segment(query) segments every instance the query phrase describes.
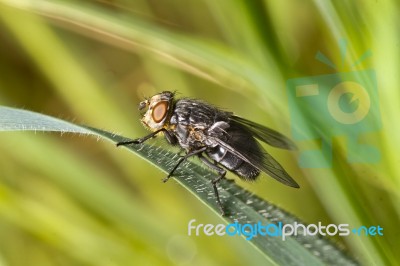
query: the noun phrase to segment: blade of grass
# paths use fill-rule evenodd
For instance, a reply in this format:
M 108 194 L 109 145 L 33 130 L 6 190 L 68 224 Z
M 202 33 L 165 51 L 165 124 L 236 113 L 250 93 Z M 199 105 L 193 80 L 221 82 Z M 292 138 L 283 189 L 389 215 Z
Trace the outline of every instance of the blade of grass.
M 97 228 L 93 231 L 94 225 L 88 226 L 82 221 L 72 221 L 71 217 L 64 214 L 60 214 L 60 210 L 55 210 L 38 201 L 20 192 L 15 191 L 0 184 L 0 214 L 8 220 L 36 236 L 43 241 L 71 256 L 81 263 L 93 263 L 100 265 L 110 257 L 119 264 L 123 264 L 136 256 L 141 257 L 131 249 L 130 249 L 126 239 L 119 237 L 111 231 L 106 228 Z M 85 246 L 85 249 L 71 249 L 70 246 Z M 47 230 L 42 230 L 44 226 Z M 24 217 L 30 217 L 26 220 Z M 92 260 L 96 257 L 96 261 Z
M 372 44 L 368 40 L 374 32 L 367 31 L 363 29 L 376 14 L 369 17 L 357 17 L 364 12 L 354 14 L 354 10 L 359 8 L 357 4 L 353 3 L 349 3 L 342 5 L 327 1 L 314 1 L 314 5 L 317 7 L 321 14 L 321 18 L 325 23 L 324 28 L 328 34 L 332 35 L 334 41 L 338 42 L 342 39 L 347 41 L 346 52 L 346 56 L 342 59 L 338 56 L 332 59 L 339 68 L 338 71 L 343 71 L 343 65 L 339 60 L 343 60 L 349 65 L 355 62 L 366 51 L 373 47 L 366 46 Z M 387 155 L 391 148 L 385 148 L 381 151 L 386 158 L 377 166 L 364 166 L 368 169 L 366 174 L 361 174 L 353 169 L 351 164 L 342 164 L 334 170 L 337 181 L 337 186 L 338 192 L 347 198 L 347 205 L 351 206 L 353 218 L 348 220 L 355 224 L 375 224 L 377 221 L 382 222 L 389 228 L 391 223 L 379 219 L 379 215 L 373 212 L 374 206 L 365 207 L 365 203 L 372 195 L 363 193 L 363 185 L 347 182 L 356 176 L 360 179 L 378 179 L 385 187 L 392 186 L 398 187 L 395 179 L 399 176 L 396 172 L 397 168 L 391 166 L 396 164 L 389 162 L 395 157 Z M 369 263 L 382 264 L 390 264 L 396 261 L 395 255 L 387 249 L 388 245 L 387 239 L 373 238 L 368 238 L 361 241 L 358 239 L 354 239 L 353 247 L 359 250 L 367 256 Z M 328 193 L 333 190 L 325 183 L 319 184 L 317 181 L 315 188 L 322 193 Z M 340 142 L 338 152 L 343 154 L 343 161 L 345 161 L 347 146 L 347 142 Z M 382 110 L 389 108 L 393 108 L 397 104 L 389 104 L 391 100 L 386 101 L 380 101 Z M 393 193 L 393 195 L 388 188 L 389 196 L 393 199 L 393 206 L 398 206 L 399 197 Z M 382 112 L 380 116 L 376 120 L 384 119 L 394 112 Z M 378 81 L 386 78 L 387 74 L 382 72 L 381 75 L 377 77 Z M 379 203 L 379 208 L 392 209 L 392 205 L 385 206 Z M 391 41 L 380 41 L 381 44 L 391 43 Z M 339 211 L 335 216 L 340 217 L 343 212 Z M 385 49 L 388 50 L 397 53 L 397 49 Z M 328 201 L 335 201 L 334 198 L 327 198 Z M 396 16 L 385 15 L 389 19 Z M 360 80 L 368 84 L 362 76 Z M 385 56 L 381 56 L 376 59 L 385 58 Z M 395 99 L 391 93 L 390 99 Z M 392 137 L 390 146 L 393 147 Z M 380 21 L 383 16 L 379 16 Z M 364 23 L 360 22 L 364 18 Z M 378 98 L 377 94 L 374 98 Z
M 275 88 L 282 83 L 279 76 L 268 70 L 261 68 L 244 54 L 220 43 L 193 38 L 167 31 L 132 17 L 116 17 L 104 10 L 100 10 L 95 6 L 85 3 L 80 4 L 79 7 L 70 2 L 41 0 L 39 5 L 37 1 L 23 0 L 16 1 L 2 0 L 3 4 L 36 13 L 61 25 L 85 34 L 116 46 L 136 52 L 139 49 L 143 53 L 162 58 L 168 63 L 195 75 L 221 85 L 229 89 L 237 91 L 246 97 L 263 96 L 263 98 L 255 97 L 260 107 L 274 113 L 284 113 L 283 107 L 280 103 L 283 96 L 284 90 L 274 90 L 274 93 L 265 98 L 265 88 Z
M 348 258 L 343 252 L 330 242 L 315 236 L 295 236 L 283 241 L 279 238 L 267 237 L 255 237 L 250 241 L 270 260 L 278 264 L 293 265 L 317 265 L 330 264 L 353 265 L 357 263 Z M 275 223 L 279 221 L 292 224 L 296 222 L 301 223 L 298 219 L 275 206 L 266 202 L 237 186 L 234 182 L 223 180 L 220 185 L 220 195 L 228 215 L 225 219 L 227 222 L 252 223 Z M 44 115 L 24 110 L 5 107 L 0 107 L 0 131 L 17 131 L 24 130 L 69 132 L 73 133 L 94 135 L 108 140 L 114 143 L 126 140 L 126 138 L 98 129 L 80 126 L 61 120 Z M 213 191 L 209 181 L 215 178 L 215 174 L 191 162 L 185 162 L 176 175 L 176 180 L 216 213 L 218 213 L 218 207 L 215 200 Z M 170 171 L 177 162 L 179 156 L 165 149 L 145 144 L 126 147 L 132 152 L 166 172 Z
M 114 128 L 119 127 L 126 132 L 132 129 L 133 126 L 129 123 L 128 115 L 119 108 L 116 101 L 109 101 L 115 96 L 109 91 L 105 90 L 89 75 L 87 70 L 83 69 L 80 59 L 70 53 L 67 46 L 59 40 L 55 33 L 47 23 L 37 15 L 21 11 L 21 10 L 0 6 L 0 17 L 4 23 L 19 41 L 19 43 L 25 50 L 37 67 L 54 85 L 56 91 L 75 113 L 82 115 L 85 120 L 95 124 L 108 124 Z M 106 119 L 97 115 L 99 106 L 101 106 L 104 112 L 108 114 Z M 86 100 L 77 101 L 77 98 Z M 45 47 L 42 43 L 46 43 Z
M 168 229 L 158 222 L 152 213 L 148 211 L 141 201 L 130 195 L 132 191 L 122 187 L 117 183 L 111 180 L 115 177 L 108 176 L 99 169 L 75 161 L 76 158 L 71 158 L 72 155 L 58 151 L 58 146 L 53 143 L 37 139 L 37 143 L 21 136 L 16 136 L 16 142 L 27 154 L 20 156 L 21 152 L 11 143 L 2 143 L 2 151 L 14 157 L 20 157 L 21 164 L 28 165 L 35 157 L 35 163 L 43 165 L 34 165 L 28 166 L 48 177 L 50 181 L 68 193 L 70 197 L 79 202 L 82 209 L 98 214 L 94 217 L 102 217 L 102 220 L 108 221 L 115 226 L 115 231 L 123 230 L 128 239 L 140 239 L 157 252 L 163 252 L 164 246 L 170 236 Z M 58 131 L 62 133 L 71 132 L 79 134 L 91 134 L 91 132 L 67 122 L 39 114 L 21 110 L 18 114 L 18 119 L 12 122 L 13 111 L 8 108 L 2 109 L 1 124 L 5 128 L 1 131 L 17 130 Z M 36 224 L 39 229 L 44 227 L 40 224 Z M 29 219 L 23 220 L 29 223 Z

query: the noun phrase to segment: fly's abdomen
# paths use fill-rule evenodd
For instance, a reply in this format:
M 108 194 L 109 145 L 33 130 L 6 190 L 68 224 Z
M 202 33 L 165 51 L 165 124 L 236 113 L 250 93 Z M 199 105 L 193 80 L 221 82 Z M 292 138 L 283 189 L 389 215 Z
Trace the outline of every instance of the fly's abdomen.
M 215 147 L 211 149 L 212 150 L 207 151 L 207 155 L 212 159 L 226 168 L 236 174 L 240 177 L 246 180 L 255 180 L 258 175 L 260 174 L 260 170 L 245 161 L 233 154 L 229 152 L 224 148 L 220 146 Z

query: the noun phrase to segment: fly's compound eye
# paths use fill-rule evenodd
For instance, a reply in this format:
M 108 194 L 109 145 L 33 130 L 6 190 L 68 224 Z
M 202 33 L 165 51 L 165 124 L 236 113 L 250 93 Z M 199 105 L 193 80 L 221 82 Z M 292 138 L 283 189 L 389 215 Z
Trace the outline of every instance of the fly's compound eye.
M 162 101 L 158 103 L 153 107 L 152 114 L 152 119 L 157 123 L 161 122 L 165 117 L 167 115 L 168 107 L 168 102 L 166 101 Z

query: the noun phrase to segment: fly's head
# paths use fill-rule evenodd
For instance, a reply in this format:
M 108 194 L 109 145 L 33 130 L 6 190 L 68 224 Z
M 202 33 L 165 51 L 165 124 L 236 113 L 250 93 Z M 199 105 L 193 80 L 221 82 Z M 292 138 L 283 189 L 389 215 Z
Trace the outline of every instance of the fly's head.
M 173 102 L 174 92 L 165 91 L 155 95 L 150 98 L 144 101 L 140 102 L 138 109 L 144 112 L 141 119 L 142 124 L 151 131 L 155 131 L 161 129 L 167 125 L 168 118 L 170 113 L 173 106 Z

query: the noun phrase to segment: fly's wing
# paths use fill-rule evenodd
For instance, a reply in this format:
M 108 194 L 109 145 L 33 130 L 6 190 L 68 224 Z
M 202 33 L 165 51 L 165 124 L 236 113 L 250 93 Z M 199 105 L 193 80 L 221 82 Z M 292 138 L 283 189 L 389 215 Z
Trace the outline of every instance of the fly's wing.
M 272 156 L 261 147 L 259 146 L 262 153 L 261 155 L 255 156 L 259 150 L 254 153 L 249 149 L 245 149 L 245 151 L 240 151 L 241 148 L 237 147 L 234 148 L 223 141 L 219 139 L 216 140 L 219 145 L 227 150 L 244 161 L 248 163 L 266 173 L 278 181 L 282 183 L 291 187 L 297 188 L 301 187 L 297 183 L 283 168 Z
M 214 136 L 213 139 L 219 145 L 224 148 L 229 152 L 246 162 L 258 169 L 266 173 L 280 182 L 286 185 L 293 187 L 298 188 L 299 186 L 273 157 L 261 147 L 259 143 L 253 138 L 252 133 L 254 133 L 247 128 L 249 127 L 244 127 L 239 124 L 231 123 L 228 128 L 224 129 L 224 134 L 229 136 L 225 138 L 223 137 Z M 216 128 L 213 132 L 217 132 Z
M 254 135 L 258 139 L 272 146 L 284 149 L 293 150 L 297 149 L 296 145 L 288 138 L 282 134 L 274 130 L 256 123 L 240 117 L 232 115 L 229 119 L 234 123 L 238 123 L 240 125 L 244 127 Z

